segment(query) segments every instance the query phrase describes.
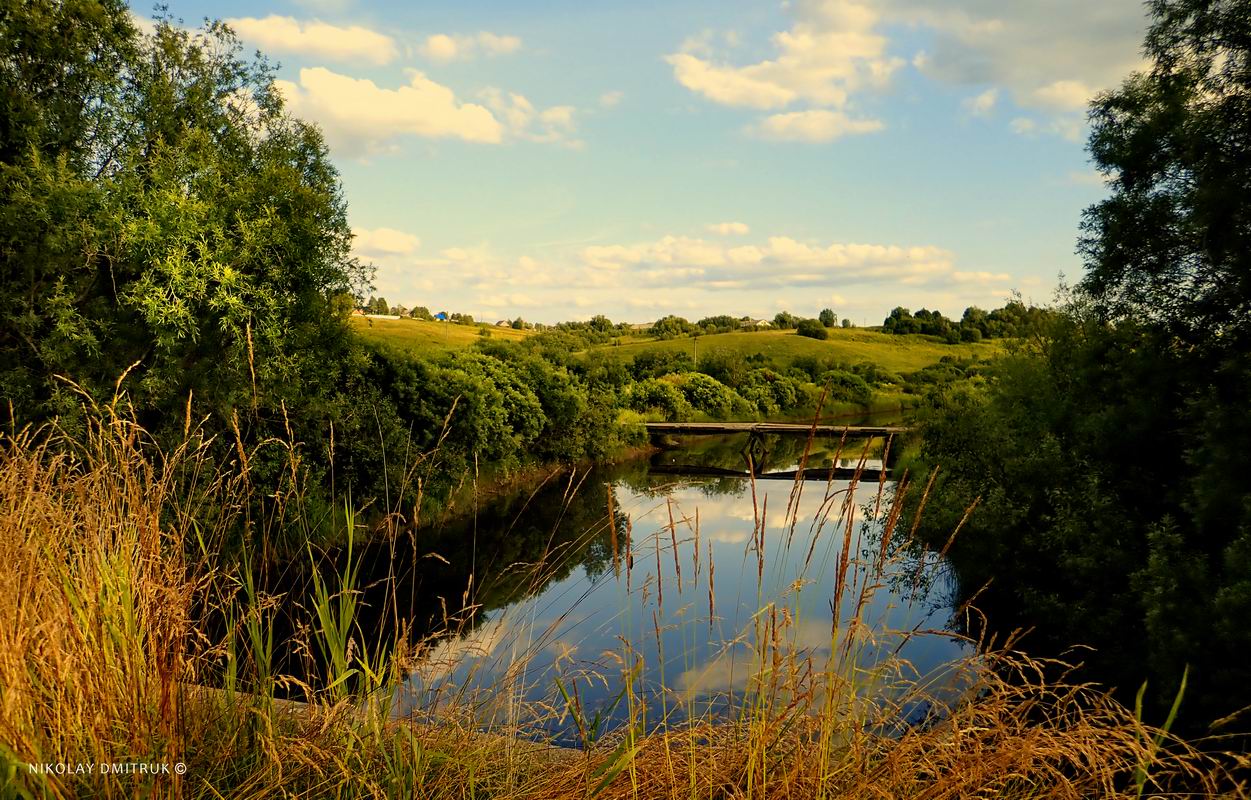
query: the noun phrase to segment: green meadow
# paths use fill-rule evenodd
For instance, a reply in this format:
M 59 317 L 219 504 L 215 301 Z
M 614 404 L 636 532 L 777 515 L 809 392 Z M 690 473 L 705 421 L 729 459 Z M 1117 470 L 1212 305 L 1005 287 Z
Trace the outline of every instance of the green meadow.
M 465 348 L 484 338 L 481 332 L 488 331 L 490 338 L 507 341 L 519 341 L 530 335 L 532 331 L 478 324 L 470 325 L 409 319 L 396 320 L 365 317 L 353 317 L 351 321 L 354 330 L 367 339 L 405 349 L 420 350 L 448 350 Z
M 872 362 L 889 371 L 899 373 L 911 372 L 939 362 L 945 356 L 986 359 L 993 358 L 1004 351 L 1003 340 L 993 340 L 983 343 L 950 345 L 931 337 L 919 335 L 893 335 L 865 329 L 829 329 L 829 339 L 823 341 L 801 336 L 792 331 L 763 331 L 717 334 L 699 337 L 662 340 L 646 337 L 620 339 L 618 344 L 598 348 L 618 353 L 624 358 L 632 359 L 640 352 L 654 350 L 679 350 L 694 354 L 731 353 L 745 356 L 761 354 L 774 364 L 788 364 L 798 358 L 807 356 L 829 358 L 848 363 Z

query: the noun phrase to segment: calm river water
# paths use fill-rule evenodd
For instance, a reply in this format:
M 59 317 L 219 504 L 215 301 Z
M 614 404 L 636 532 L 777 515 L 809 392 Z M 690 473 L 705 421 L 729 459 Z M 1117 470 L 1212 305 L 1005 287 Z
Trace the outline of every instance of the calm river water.
M 648 704 L 651 719 L 680 719 L 686 714 L 732 713 L 752 677 L 764 643 L 780 644 L 795 660 L 820 669 L 850 641 L 849 658 L 867 674 L 887 659 L 907 664 L 912 677 L 940 687 L 951 678 L 948 667 L 967 656 L 971 648 L 948 632 L 954 588 L 949 571 L 936 555 L 919 556 L 898 546 L 906 530 L 882 542 L 894 486 L 884 482 L 752 480 L 736 477 L 682 477 L 682 468 L 743 469 L 746 436 L 688 439 L 648 460 L 601 467 L 552 480 L 540 489 L 491 503 L 467 521 L 417 533 L 399 552 L 374 553 L 367 563 L 399 577 L 387 587 L 393 607 L 409 610 L 414 631 L 432 631 L 395 710 L 401 714 L 435 714 L 471 703 L 483 719 L 535 726 L 571 742 L 577 729 L 566 709 L 576 705 L 589 720 L 599 711 L 608 728 L 626 718 L 626 703 L 615 702 L 628 680 L 634 697 Z M 837 442 L 818 442 L 809 456 L 807 466 L 878 467 L 880 454 L 855 441 L 837 452 Z M 805 442 L 772 436 L 754 451 L 767 471 L 794 470 Z

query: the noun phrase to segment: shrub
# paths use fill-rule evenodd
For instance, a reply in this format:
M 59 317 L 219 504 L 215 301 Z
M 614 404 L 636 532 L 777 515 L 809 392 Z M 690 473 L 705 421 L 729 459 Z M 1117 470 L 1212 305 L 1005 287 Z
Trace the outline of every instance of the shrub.
M 655 378 L 649 378 L 631 385 L 623 399 L 625 407 L 639 411 L 654 410 L 660 412 L 666 420 L 671 421 L 688 418 L 693 410 L 681 391 L 673 383 Z
M 689 372 L 669 378 L 680 390 L 692 407 L 713 417 L 726 418 L 737 408 L 743 408 L 742 399 L 732 390 L 708 375 L 696 372 Z
M 849 402 L 866 405 L 872 401 L 873 393 L 872 389 L 864 379 L 854 373 L 837 370 L 832 370 L 825 373 L 820 382 L 829 387 L 827 397 L 831 400 Z
M 797 327 L 797 333 L 798 335 L 820 340 L 825 340 L 829 338 L 829 333 L 826 327 L 819 320 L 805 319 L 800 321 Z

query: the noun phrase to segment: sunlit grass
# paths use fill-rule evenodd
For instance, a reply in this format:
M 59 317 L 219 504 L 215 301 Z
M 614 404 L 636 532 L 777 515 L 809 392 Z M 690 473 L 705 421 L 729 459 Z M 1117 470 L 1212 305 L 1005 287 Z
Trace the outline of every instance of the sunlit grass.
M 871 362 L 894 373 L 912 372 L 939 362 L 945 356 L 988 359 L 1001 354 L 1004 346 L 1000 339 L 974 344 L 949 345 L 921 335 L 892 335 L 870 330 L 834 328 L 829 330 L 830 338 L 823 341 L 797 335 L 794 331 L 758 331 L 717 334 L 692 338 L 661 340 L 645 337 L 620 339 L 620 344 L 599 346 L 596 350 L 631 359 L 639 353 L 651 350 L 678 350 L 702 357 L 718 353 L 730 353 L 745 356 L 761 354 L 774 364 L 788 365 L 801 356 L 830 358 L 848 363 Z
M 364 317 L 351 317 L 351 323 L 354 330 L 367 339 L 416 352 L 466 348 L 483 339 L 482 332 L 487 330 L 490 338 L 508 341 L 518 341 L 532 334 L 531 330 L 518 330 L 506 327 L 498 327 L 492 324 L 482 325 L 464 325 L 447 322 L 434 322 L 412 319 L 394 320 Z

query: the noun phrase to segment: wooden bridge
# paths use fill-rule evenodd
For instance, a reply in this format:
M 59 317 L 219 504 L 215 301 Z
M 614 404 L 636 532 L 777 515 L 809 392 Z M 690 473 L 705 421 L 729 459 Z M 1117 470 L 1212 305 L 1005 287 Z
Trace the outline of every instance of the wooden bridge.
M 671 448 L 677 443 L 667 437 L 674 436 L 748 434 L 748 440 L 743 450 L 745 470 L 728 469 L 717 467 L 653 462 L 649 470 L 654 473 L 705 477 L 748 478 L 782 480 L 857 480 L 875 482 L 886 478 L 899 450 L 898 446 L 886 448 L 883 455 L 885 463 L 880 466 L 854 468 L 830 466 L 774 472 L 764 467 L 770 459 L 765 435 L 813 436 L 828 439 L 850 439 L 887 438 L 907 433 L 910 429 L 903 426 L 853 426 L 847 425 L 756 422 L 646 422 L 646 429 L 662 448 Z
M 815 435 L 854 438 L 878 438 L 904 434 L 911 429 L 903 426 L 857 426 L 821 424 L 752 422 L 645 422 L 647 432 L 654 434 L 689 435 L 718 435 L 743 433 L 758 434 Z
M 800 470 L 769 472 L 727 469 L 713 466 L 672 464 L 654 464 L 649 467 L 649 472 L 653 474 L 700 478 L 727 478 L 788 481 L 805 480 L 826 481 L 833 480 L 844 481 L 857 480 L 863 483 L 875 483 L 889 478 L 890 470 L 877 467 L 850 468 L 846 467 L 811 467 Z

